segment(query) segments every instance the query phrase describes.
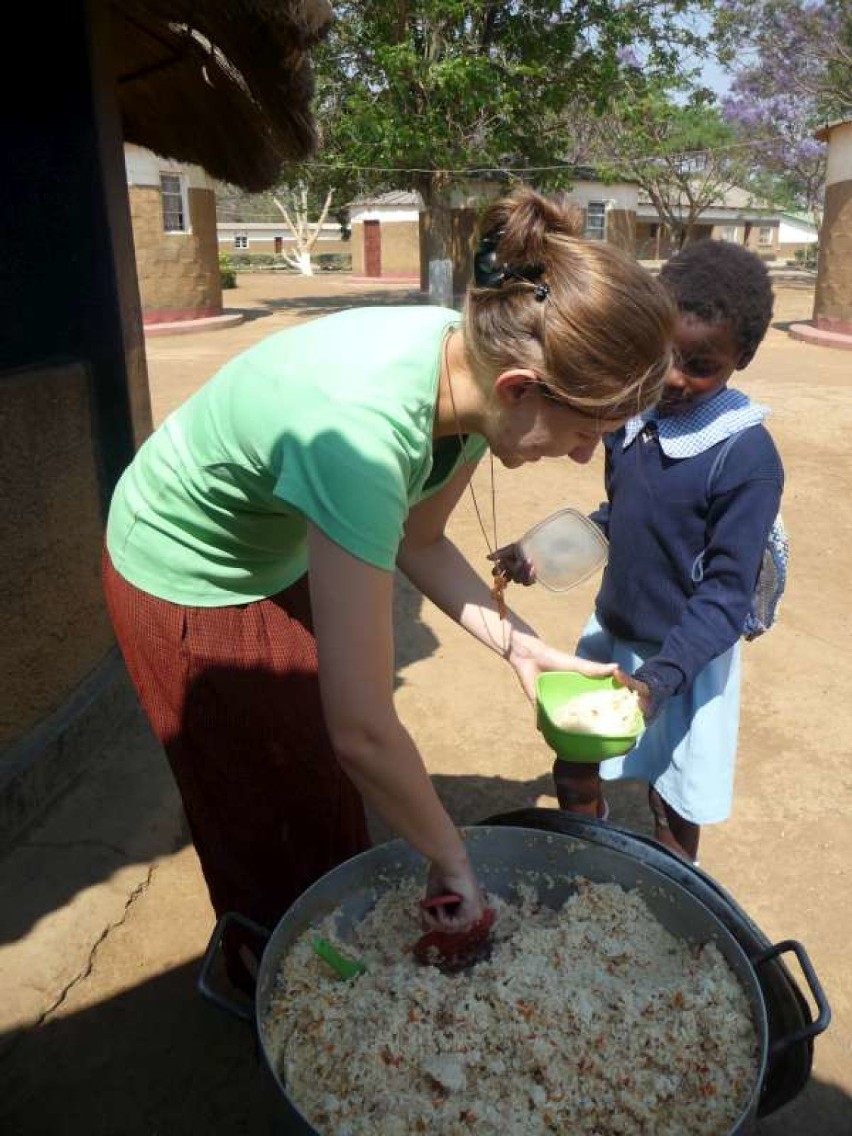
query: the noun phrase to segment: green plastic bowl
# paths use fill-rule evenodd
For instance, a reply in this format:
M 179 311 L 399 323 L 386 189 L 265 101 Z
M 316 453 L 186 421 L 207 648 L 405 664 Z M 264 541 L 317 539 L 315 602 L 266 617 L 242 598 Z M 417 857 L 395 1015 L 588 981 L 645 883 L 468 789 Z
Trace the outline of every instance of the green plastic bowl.
M 596 762 L 612 757 L 623 755 L 632 749 L 642 729 L 641 715 L 635 732 L 627 736 L 617 737 L 568 731 L 556 725 L 552 716 L 571 698 L 593 691 L 616 689 L 620 686 L 610 677 L 597 678 L 589 677 L 573 672 L 545 672 L 537 677 L 537 726 L 558 758 L 574 762 Z

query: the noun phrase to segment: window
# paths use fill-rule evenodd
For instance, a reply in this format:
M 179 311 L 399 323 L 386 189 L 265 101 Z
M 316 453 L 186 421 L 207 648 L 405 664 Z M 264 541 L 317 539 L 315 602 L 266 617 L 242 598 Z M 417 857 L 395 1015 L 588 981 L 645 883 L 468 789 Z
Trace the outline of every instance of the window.
M 721 229 L 721 239 L 728 242 L 735 243 L 737 242 L 737 226 L 723 226 Z
M 606 202 L 588 202 L 586 209 L 586 217 L 585 236 L 590 240 L 606 240 Z
M 773 241 L 773 231 L 772 227 L 759 227 L 758 232 L 758 245 L 762 247 L 767 247 L 772 245 Z
M 235 249 L 244 250 L 248 249 L 249 246 L 247 234 L 235 234 L 233 239 L 234 247 Z
M 187 213 L 181 176 L 176 174 L 161 174 L 160 178 L 164 231 L 169 232 L 188 232 Z

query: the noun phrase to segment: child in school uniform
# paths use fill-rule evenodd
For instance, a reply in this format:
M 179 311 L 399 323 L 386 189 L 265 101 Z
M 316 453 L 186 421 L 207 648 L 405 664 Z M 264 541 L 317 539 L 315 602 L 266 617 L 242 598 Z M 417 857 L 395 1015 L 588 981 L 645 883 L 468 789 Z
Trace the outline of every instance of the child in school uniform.
M 594 611 L 580 639 L 576 653 L 589 659 L 618 662 L 628 684 L 638 691 L 647 727 L 632 752 L 596 765 L 554 761 L 554 776 L 560 808 L 603 819 L 608 812 L 601 782 L 622 777 L 647 782 L 656 838 L 680 856 L 696 862 L 701 826 L 725 820 L 731 812 L 740 705 L 741 636 L 759 573 L 767 538 L 778 512 L 784 480 L 781 458 L 763 422 L 768 410 L 727 385 L 752 360 L 771 320 L 773 296 L 766 266 L 755 254 L 729 242 L 706 240 L 689 246 L 665 264 L 660 276 L 680 309 L 673 362 L 661 401 L 604 439 L 606 500 L 592 516 L 609 541 L 609 555 Z M 524 584 L 534 581 L 534 570 L 518 561 L 517 546 L 506 546 L 497 562 L 506 576 Z M 724 463 L 716 460 L 727 445 Z
M 631 753 L 590 768 L 556 760 L 554 774 L 561 807 L 598 816 L 606 809 L 600 781 L 626 777 L 647 781 L 656 838 L 686 859 L 697 860 L 700 826 L 726 820 L 731 812 L 740 705 L 741 635 L 759 572 L 768 535 L 779 508 L 785 478 L 780 456 L 763 422 L 768 410 L 727 385 L 753 358 L 771 320 L 773 297 L 767 268 L 755 254 L 729 242 L 707 240 L 691 245 L 665 264 L 660 275 L 680 309 L 674 361 L 661 402 L 606 439 L 606 500 L 593 516 L 610 542 L 609 557 L 593 614 L 581 637 L 577 654 L 588 658 L 617 661 L 639 694 L 648 727 Z M 737 434 L 716 477 L 710 475 L 720 449 L 733 434 Z

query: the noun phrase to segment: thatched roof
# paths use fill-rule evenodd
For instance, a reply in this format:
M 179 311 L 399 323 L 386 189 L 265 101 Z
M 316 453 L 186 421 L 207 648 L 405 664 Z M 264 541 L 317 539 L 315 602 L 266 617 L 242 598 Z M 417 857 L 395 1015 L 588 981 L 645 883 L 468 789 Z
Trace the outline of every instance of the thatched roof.
M 282 163 L 308 157 L 316 144 L 315 126 L 310 104 L 313 86 L 308 50 L 323 36 L 332 15 L 329 0 L 111 0 L 111 42 L 125 141 L 138 144 L 163 156 L 201 166 L 214 177 L 254 192 L 276 184 Z

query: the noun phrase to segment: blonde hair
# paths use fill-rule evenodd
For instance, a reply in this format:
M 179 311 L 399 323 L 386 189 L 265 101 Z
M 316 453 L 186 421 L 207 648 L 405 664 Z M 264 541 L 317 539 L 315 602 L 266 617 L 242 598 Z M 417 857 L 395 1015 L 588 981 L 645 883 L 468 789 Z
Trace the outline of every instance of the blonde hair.
M 677 312 L 671 298 L 661 284 L 628 255 L 610 244 L 582 239 L 583 212 L 561 201 L 546 198 L 524 185 L 486 210 L 479 227 L 480 250 L 493 248 L 497 282 L 494 286 L 471 285 L 464 306 L 464 332 L 468 359 L 479 382 L 490 383 L 503 371 L 514 367 L 531 368 L 558 397 L 583 412 L 607 419 L 639 413 L 658 400 L 669 365 Z

